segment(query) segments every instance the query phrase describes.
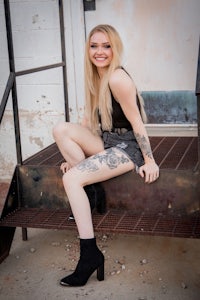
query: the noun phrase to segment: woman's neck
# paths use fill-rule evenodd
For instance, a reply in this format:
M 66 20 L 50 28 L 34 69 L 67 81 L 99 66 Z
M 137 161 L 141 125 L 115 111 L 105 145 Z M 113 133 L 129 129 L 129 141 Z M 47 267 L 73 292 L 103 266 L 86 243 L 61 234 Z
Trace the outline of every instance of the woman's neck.
M 97 72 L 99 76 L 100 80 L 101 80 L 105 73 L 107 72 L 108 68 L 97 68 Z

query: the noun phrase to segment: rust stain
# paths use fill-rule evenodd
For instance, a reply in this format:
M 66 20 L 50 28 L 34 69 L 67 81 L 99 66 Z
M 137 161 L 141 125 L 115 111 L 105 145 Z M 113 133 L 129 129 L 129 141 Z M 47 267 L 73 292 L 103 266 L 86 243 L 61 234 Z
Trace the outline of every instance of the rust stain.
M 186 188 L 187 186 L 189 188 L 191 185 L 191 181 L 187 179 L 184 179 L 183 177 L 181 178 L 177 178 L 176 180 L 176 184 L 177 186 Z

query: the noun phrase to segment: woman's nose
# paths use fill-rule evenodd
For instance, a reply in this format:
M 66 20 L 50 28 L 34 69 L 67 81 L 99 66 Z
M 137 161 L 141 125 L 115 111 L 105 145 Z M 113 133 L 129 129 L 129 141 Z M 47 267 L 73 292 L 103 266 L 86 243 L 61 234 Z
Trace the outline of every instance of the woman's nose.
M 102 47 L 98 47 L 97 49 L 97 53 L 101 53 L 102 51 Z

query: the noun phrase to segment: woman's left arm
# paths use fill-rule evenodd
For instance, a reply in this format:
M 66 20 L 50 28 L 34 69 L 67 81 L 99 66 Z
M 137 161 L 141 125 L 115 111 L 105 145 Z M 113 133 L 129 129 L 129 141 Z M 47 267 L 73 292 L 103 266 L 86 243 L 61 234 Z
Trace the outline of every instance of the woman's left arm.
M 159 168 L 156 163 L 154 159 L 146 129 L 142 120 L 137 103 L 136 97 L 137 93 L 133 80 L 129 77 L 125 71 L 121 69 L 117 69 L 111 76 L 109 83 L 112 92 L 115 98 L 121 106 L 124 113 L 131 124 L 136 138 L 142 152 L 144 159 L 144 165 L 139 168 L 139 173 L 141 177 L 145 178 L 145 183 L 150 183 L 158 179 L 159 175 Z

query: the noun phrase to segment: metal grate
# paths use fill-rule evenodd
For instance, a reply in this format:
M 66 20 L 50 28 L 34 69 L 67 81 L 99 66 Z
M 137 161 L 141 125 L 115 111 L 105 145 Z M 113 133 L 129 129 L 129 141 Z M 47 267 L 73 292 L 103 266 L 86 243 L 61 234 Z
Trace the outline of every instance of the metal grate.
M 152 148 L 156 161 L 162 169 L 174 169 L 178 170 L 183 169 L 193 169 L 197 166 L 198 160 L 198 137 L 150 137 L 150 140 Z M 55 166 L 59 166 L 63 160 L 63 158 L 57 147 L 55 143 L 36 154 L 31 157 L 23 162 L 24 165 L 34 165 Z
M 154 138 L 150 138 L 155 159 L 161 169 L 174 169 L 178 170 L 183 169 L 192 169 L 196 167 L 198 162 L 198 137 L 160 137 Z
M 109 210 L 104 216 L 93 212 L 93 220 L 95 231 L 109 231 L 134 234 L 147 235 L 157 235 L 175 237 L 200 238 L 200 212 L 194 214 L 190 216 L 183 215 L 179 216 L 159 214 L 148 214 L 146 213 L 138 214 L 129 211 Z M 49 210 L 30 208 L 19 208 L 8 215 L 0 221 L 0 226 L 7 227 L 39 228 L 54 229 L 76 229 L 75 221 L 69 221 L 68 218 L 71 213 L 69 209 Z

